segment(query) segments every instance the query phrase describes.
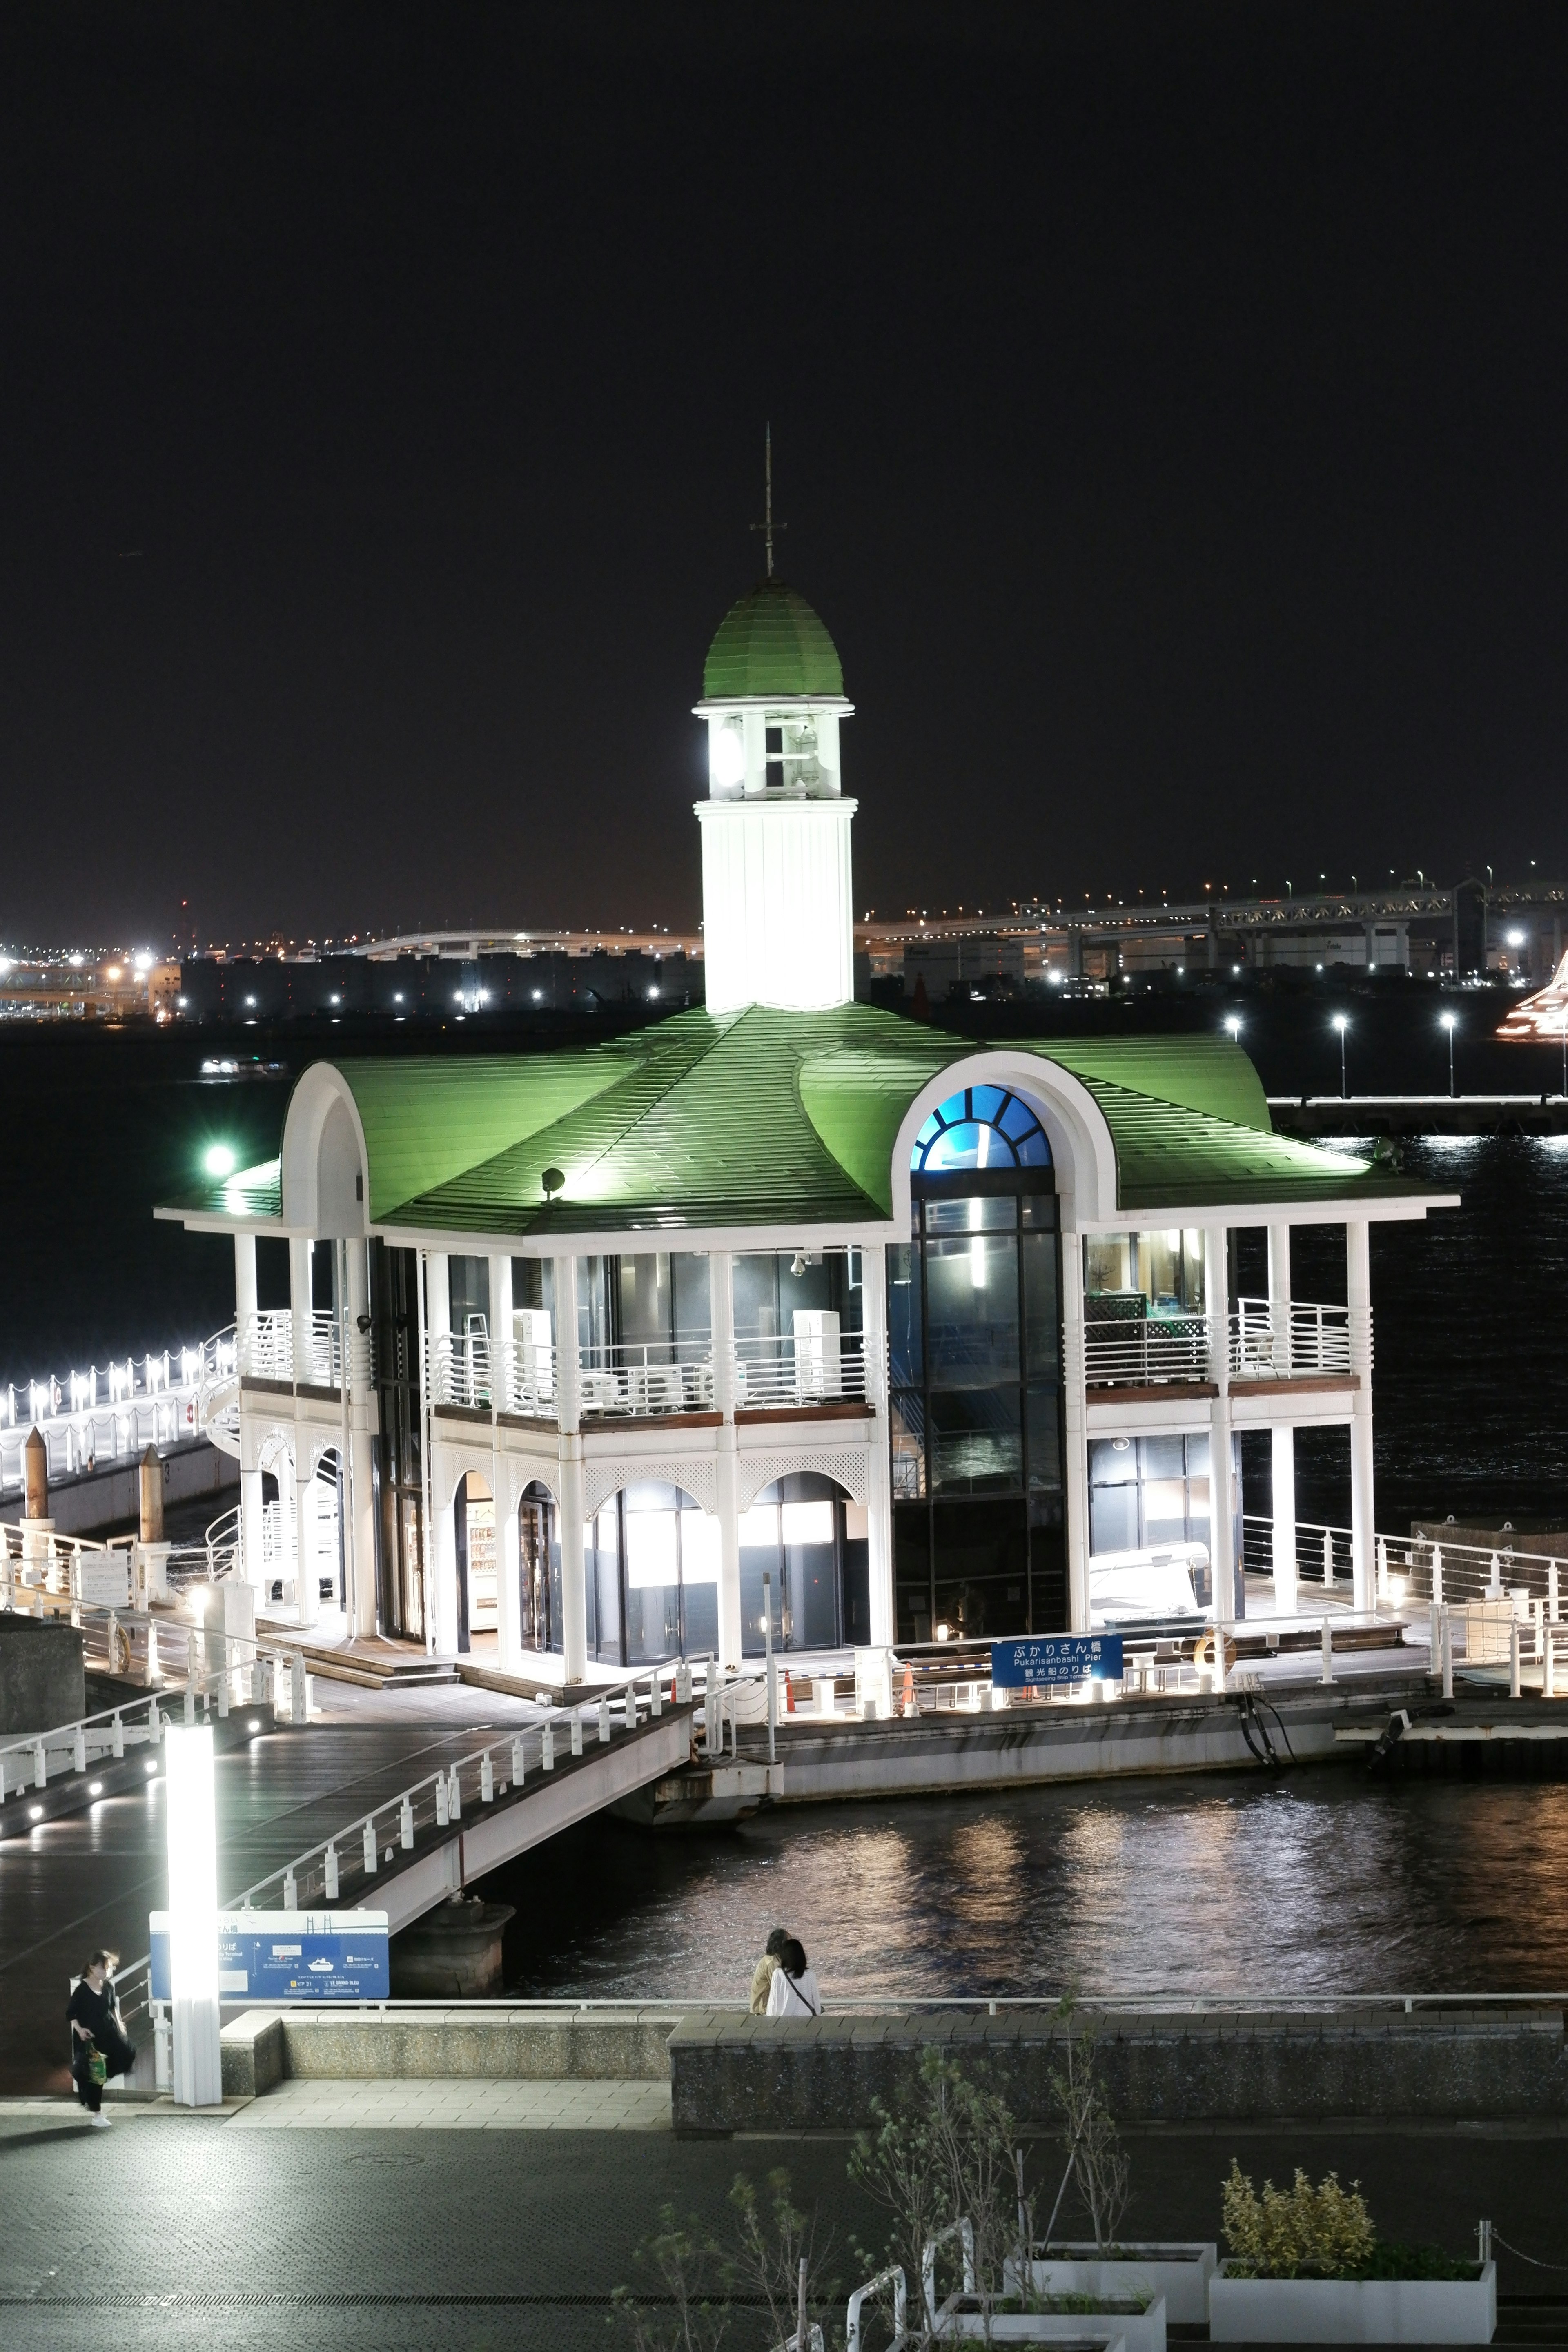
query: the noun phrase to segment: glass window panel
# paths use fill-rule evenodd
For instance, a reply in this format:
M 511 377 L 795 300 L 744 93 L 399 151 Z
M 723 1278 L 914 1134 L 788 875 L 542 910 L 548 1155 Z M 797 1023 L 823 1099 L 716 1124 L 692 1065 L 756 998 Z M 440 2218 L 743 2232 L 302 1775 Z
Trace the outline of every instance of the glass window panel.
M 1088 1294 L 1128 1291 L 1132 1287 L 1130 1257 L 1130 1237 L 1124 1234 L 1091 1234 L 1085 1238 L 1085 1287 Z
M 1210 1441 L 1207 1433 L 1190 1435 L 1185 1441 L 1185 1465 L 1189 1475 L 1200 1475 L 1206 1478 L 1210 1469 Z
M 678 1341 L 708 1338 L 711 1326 L 710 1272 L 708 1256 L 690 1253 L 679 1253 L 671 1255 L 670 1265 L 675 1331 Z
M 682 1597 L 684 1625 L 684 1647 L 687 1654 L 716 1654 L 718 1649 L 718 1614 L 717 1578 L 694 1583 L 689 1579 L 684 1582 Z
M 1036 1193 L 1024 1195 L 1020 1202 L 1022 1222 L 1026 1227 L 1055 1230 L 1058 1224 L 1058 1205 L 1054 1193 Z
M 779 1328 L 779 1264 L 775 1255 L 742 1254 L 733 1258 L 732 1285 L 734 1328 L 737 1338 L 776 1338 Z
M 1014 1096 L 1008 1097 L 996 1120 L 1003 1132 L 1016 1141 L 1037 1129 L 1038 1124 L 1035 1113 L 1021 1098 Z
M 1096 1487 L 1090 1491 L 1090 1552 L 1096 1555 L 1138 1549 L 1138 1493 L 1135 1486 Z
M 835 1506 L 831 1501 L 785 1502 L 782 1507 L 783 1539 L 784 1546 L 832 1544 L 835 1531 Z
M 1132 1440 L 1123 1439 L 1090 1439 L 1089 1443 L 1089 1478 L 1091 1486 L 1105 1486 L 1136 1484 L 1138 1475 L 1137 1456 Z
M 1151 1542 L 1173 1540 L 1173 1528 L 1178 1537 L 1186 1517 L 1187 1487 L 1184 1477 L 1146 1479 L 1142 1485 L 1143 1511 Z M 1156 1522 L 1164 1532 L 1157 1536 L 1152 1532 Z
M 933 1494 L 980 1494 L 1018 1491 L 1022 1484 L 1022 1435 L 1019 1391 L 1015 1388 L 984 1390 L 959 1390 L 932 1395 L 930 1440 L 931 1482 Z
M 931 1386 L 988 1386 L 1019 1378 L 1019 1348 L 1016 1242 L 1014 1236 L 975 1232 L 966 1239 L 927 1243 L 926 1263 L 928 1379 Z
M 1059 1308 L 1058 1293 L 1056 1237 L 1052 1233 L 1027 1234 L 1022 1241 L 1026 1328 L 1026 1369 L 1030 1375 L 1054 1375 L 1059 1365 Z
M 627 1591 L 638 1591 L 677 1582 L 678 1573 L 677 1515 L 671 1508 L 626 1512 Z
M 914 1248 L 907 1244 L 894 1244 L 888 1248 L 888 1324 L 891 1377 L 895 1385 L 919 1385 L 922 1380 L 921 1318 L 919 1288 L 919 1257 Z
M 1014 1164 L 1011 1147 L 991 1129 L 969 1119 L 944 1130 L 926 1153 L 923 1166 L 927 1174 L 939 1174 L 962 1170 Z
M 953 1199 L 931 1199 L 924 1205 L 927 1234 L 942 1234 L 963 1232 L 1013 1231 L 1017 1223 L 1016 1201 L 1010 1196 L 974 1196 Z
M 1043 1133 L 1037 1132 L 1025 1138 L 1016 1148 L 1019 1163 L 1026 1167 L 1032 1168 L 1050 1166 L 1051 1160 L 1048 1144 Z
M 925 1414 L 923 1395 L 919 1391 L 894 1391 L 890 1403 L 891 1477 L 895 1499 L 904 1501 L 922 1498 L 926 1491 L 924 1433 Z
M 777 1549 L 780 1539 L 777 1504 L 755 1504 L 739 1517 L 739 1544 L 742 1549 Z
M 1144 1437 L 1139 1441 L 1139 1461 L 1142 1475 L 1145 1481 L 1157 1478 L 1182 1478 L 1186 1469 L 1185 1441 L 1180 1436 Z
M 1058 1391 L 1054 1387 L 1031 1387 L 1027 1395 L 1028 1484 L 1031 1490 L 1059 1488 L 1062 1482 L 1059 1424 Z
M 618 1262 L 619 1276 L 620 1334 L 623 1341 L 641 1345 L 668 1341 L 671 1327 L 670 1274 L 668 1254 L 641 1254 L 622 1256 Z
M 688 1589 L 696 1584 L 717 1583 L 720 1568 L 720 1531 L 718 1519 L 698 1507 L 683 1508 L 679 1514 L 681 1577 Z
M 1013 1099 L 1003 1089 L 987 1086 L 979 1086 L 971 1090 L 972 1115 L 975 1120 L 993 1125 L 999 1124 L 1001 1112 Z

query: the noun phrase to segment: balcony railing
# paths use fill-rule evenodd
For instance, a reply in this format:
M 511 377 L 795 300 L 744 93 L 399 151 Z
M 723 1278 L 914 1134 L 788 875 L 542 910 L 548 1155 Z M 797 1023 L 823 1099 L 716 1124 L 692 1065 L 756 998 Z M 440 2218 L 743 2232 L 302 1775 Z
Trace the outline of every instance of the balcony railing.
M 1233 1378 L 1285 1378 L 1315 1375 L 1348 1375 L 1355 1365 L 1352 1311 L 1347 1307 L 1240 1297 L 1230 1317 L 1230 1368 Z M 1371 1345 L 1370 1310 L 1365 1311 L 1366 1357 L 1370 1363 Z
M 552 1418 L 557 1409 L 554 1348 L 541 1339 L 494 1343 L 481 1331 L 460 1334 L 437 1334 L 429 1342 L 428 1390 L 433 1405 L 515 1412 L 536 1417 Z
M 1091 1307 L 1085 1323 L 1085 1375 L 1088 1385 L 1155 1385 L 1203 1381 L 1210 1376 L 1210 1326 L 1205 1314 L 1120 1314 L 1112 1318 L 1096 1317 Z
M 337 1388 L 341 1381 L 342 1347 L 340 1317 L 330 1311 L 295 1314 L 291 1309 L 263 1310 L 245 1318 L 238 1334 L 238 1369 L 242 1378 L 290 1381 L 304 1385 Z M 351 1331 L 350 1360 L 351 1385 L 363 1390 L 375 1377 L 370 1333 Z
M 583 1349 L 580 1360 L 581 1406 L 584 1418 L 654 1416 L 711 1411 L 715 1401 L 711 1340 L 704 1334 L 689 1339 L 621 1343 Z
M 1372 1361 L 1371 1312 L 1331 1305 L 1240 1298 L 1228 1316 L 1229 1372 L 1235 1379 L 1348 1377 L 1359 1360 Z M 1202 1381 L 1213 1378 L 1212 1320 L 1206 1314 L 1149 1310 L 1139 1294 L 1131 1293 L 1126 1308 L 1109 1314 L 1104 1295 L 1086 1304 L 1085 1369 L 1089 1386 L 1155 1385 Z
M 842 1400 L 864 1399 L 868 1391 L 863 1333 L 840 1331 L 837 1315 L 823 1315 L 788 1335 L 737 1339 L 735 1352 L 735 1401 L 738 1407 L 806 1406 Z

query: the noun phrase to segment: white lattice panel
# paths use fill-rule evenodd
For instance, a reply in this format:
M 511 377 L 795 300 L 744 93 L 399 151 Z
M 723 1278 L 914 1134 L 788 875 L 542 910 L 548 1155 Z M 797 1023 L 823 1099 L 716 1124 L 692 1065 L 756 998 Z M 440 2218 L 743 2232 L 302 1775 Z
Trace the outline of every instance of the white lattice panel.
M 738 1460 L 738 1508 L 743 1512 L 765 1488 L 785 1475 L 810 1473 L 825 1475 L 842 1486 L 854 1501 L 868 1504 L 870 1465 L 868 1447 L 796 1449 L 766 1454 L 742 1454 Z
M 666 1482 L 682 1488 L 710 1516 L 716 1512 L 716 1468 L 711 1458 L 688 1456 L 667 1459 L 637 1457 L 611 1461 L 596 1460 L 584 1465 L 585 1509 L 590 1517 L 619 1489 L 625 1486 L 647 1481 Z

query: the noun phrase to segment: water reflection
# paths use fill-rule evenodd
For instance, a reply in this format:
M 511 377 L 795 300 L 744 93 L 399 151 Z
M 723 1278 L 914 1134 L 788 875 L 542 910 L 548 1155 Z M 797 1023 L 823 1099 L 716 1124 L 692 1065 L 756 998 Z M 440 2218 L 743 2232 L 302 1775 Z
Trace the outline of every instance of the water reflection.
M 1047 1994 L 1070 1979 L 1090 1992 L 1139 1994 L 1559 1990 L 1568 1979 L 1568 1788 L 1552 1785 L 1379 1784 L 1326 1770 L 1281 1783 L 1225 1779 L 811 1810 L 763 1817 L 721 1834 L 647 1833 L 606 1822 L 584 1826 L 486 1883 L 520 1910 L 508 1946 L 508 1979 L 514 1991 L 610 1996 L 741 1994 L 770 1927 L 785 1922 L 803 1938 L 828 1995 Z

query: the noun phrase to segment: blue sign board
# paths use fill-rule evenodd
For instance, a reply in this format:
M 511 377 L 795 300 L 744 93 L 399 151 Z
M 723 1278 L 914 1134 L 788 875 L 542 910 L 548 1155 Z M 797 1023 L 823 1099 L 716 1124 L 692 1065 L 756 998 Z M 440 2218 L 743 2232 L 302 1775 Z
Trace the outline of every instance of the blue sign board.
M 1121 1681 L 1123 1674 L 1122 1636 L 1114 1633 L 1094 1633 L 1087 1634 L 1060 1634 L 999 1641 L 992 1644 L 992 1678 L 994 1685 L 1008 1688 L 1040 1687 L 1076 1684 L 1090 1679 Z
M 385 1912 L 276 1912 L 241 1911 L 216 1914 L 220 2001 L 387 2000 L 390 1992 L 388 1923 Z M 157 1913 L 151 1916 L 151 1996 L 159 2001 L 171 2000 L 168 1914 Z

